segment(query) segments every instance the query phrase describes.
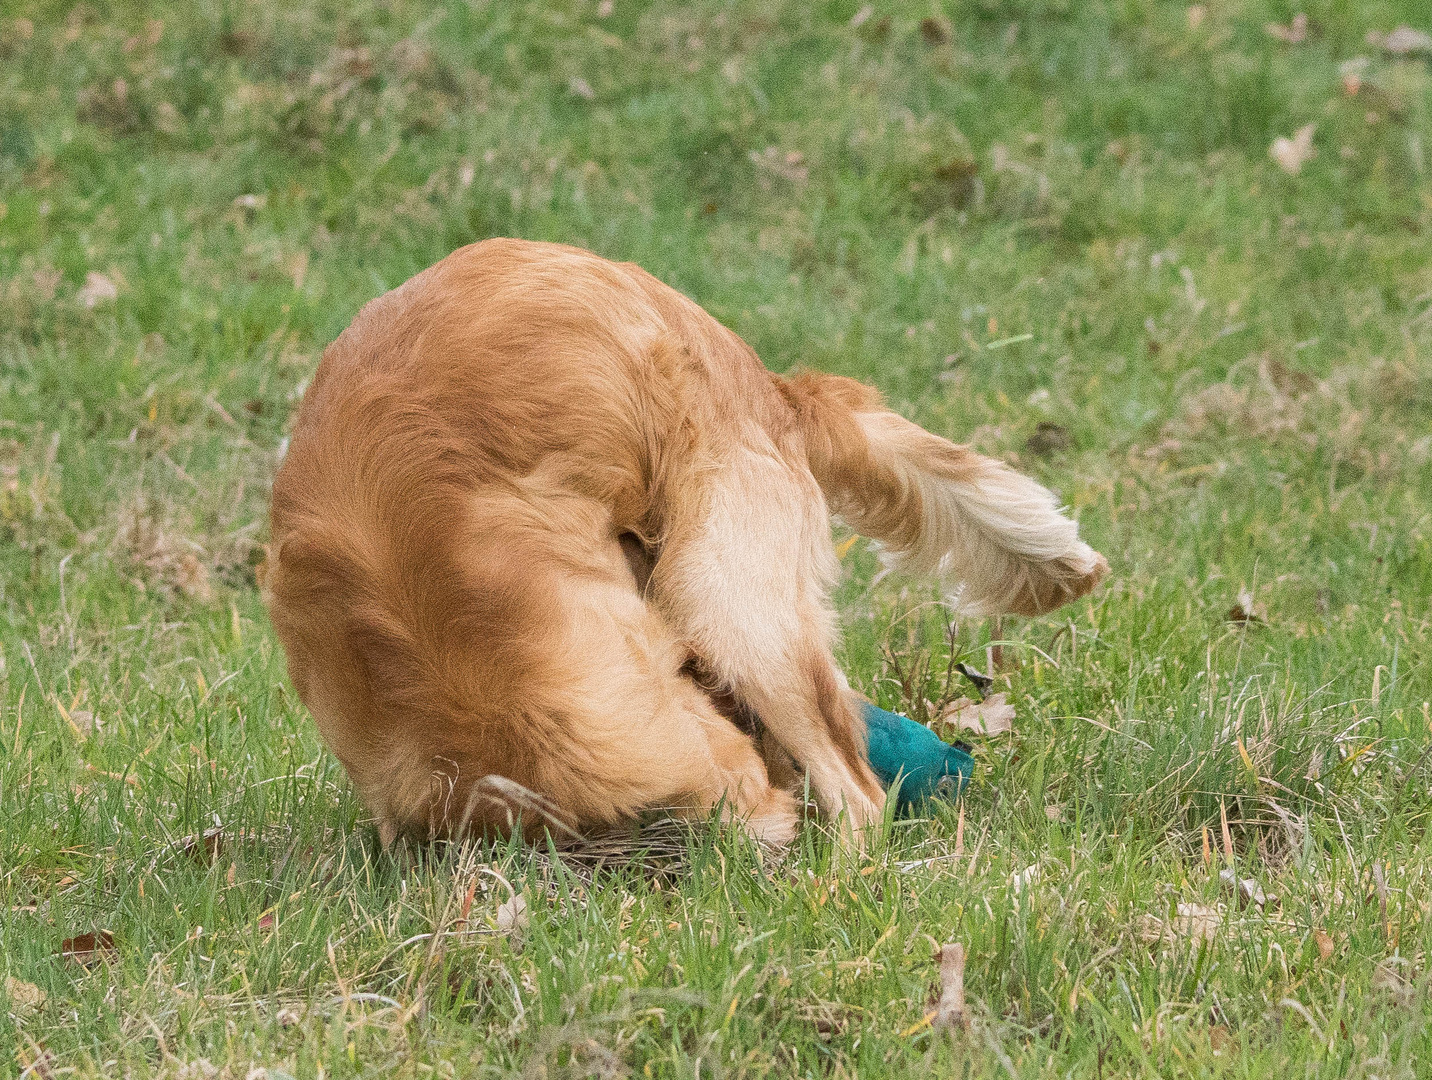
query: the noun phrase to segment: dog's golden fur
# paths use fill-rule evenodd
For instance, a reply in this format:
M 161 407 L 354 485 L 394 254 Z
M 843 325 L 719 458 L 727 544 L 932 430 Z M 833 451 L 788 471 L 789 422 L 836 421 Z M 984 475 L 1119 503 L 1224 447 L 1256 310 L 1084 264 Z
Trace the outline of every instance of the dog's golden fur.
M 945 575 L 969 610 L 1041 613 L 1090 590 L 1107 570 L 1044 488 L 1000 464 L 931 434 L 882 407 L 877 392 L 848 379 L 806 372 L 789 379 L 769 374 L 750 348 L 698 306 L 639 269 L 564 246 L 492 239 L 460 250 L 367 306 L 328 350 L 305 397 L 274 491 L 266 594 L 295 686 L 379 824 L 382 838 L 510 826 L 510 809 L 483 778 L 499 776 L 539 796 L 549 817 L 577 830 L 663 804 L 702 813 L 719 804 L 767 841 L 788 841 L 797 821 L 789 784 L 731 717 L 736 710 L 758 716 L 767 736 L 805 771 L 820 804 L 858 830 L 879 816 L 885 796 L 864 758 L 862 725 L 831 654 L 833 617 L 827 594 L 837 574 L 827 515 L 835 511 L 911 570 Z

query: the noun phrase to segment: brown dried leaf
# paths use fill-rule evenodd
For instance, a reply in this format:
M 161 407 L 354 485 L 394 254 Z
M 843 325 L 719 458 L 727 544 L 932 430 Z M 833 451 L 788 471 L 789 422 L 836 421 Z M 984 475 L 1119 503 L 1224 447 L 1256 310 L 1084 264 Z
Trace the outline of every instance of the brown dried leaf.
M 1388 34 L 1369 32 L 1366 37 L 1368 43 L 1381 48 L 1391 55 L 1400 57 L 1418 54 L 1432 54 L 1432 35 L 1402 24 Z
M 1335 950 L 1335 942 L 1331 935 L 1321 929 L 1315 929 L 1313 935 L 1321 960 L 1325 962 L 1331 958 Z
M 1279 899 L 1276 895 L 1266 894 L 1256 880 L 1251 877 L 1240 879 L 1232 868 L 1223 868 L 1219 875 L 1221 887 L 1234 896 L 1240 906 L 1245 906 L 1251 903 L 1263 908 L 1269 905 L 1279 905 Z
M 1025 443 L 1025 451 L 1039 457 L 1045 457 L 1068 450 L 1072 444 L 1072 439 L 1067 428 L 1051 421 L 1040 421 L 1034 432 Z
M 216 858 L 223 848 L 222 828 L 212 827 L 203 832 L 183 837 L 172 845 L 169 850 L 174 853 L 181 854 L 201 863 L 211 863 Z
M 1171 941 L 1180 937 L 1192 938 L 1212 942 L 1224 919 L 1217 908 L 1199 904 L 1182 902 L 1176 905 L 1176 915 L 1166 920 L 1148 914 L 1142 917 L 1141 937 L 1147 941 Z
M 76 294 L 77 299 L 86 309 L 92 309 L 103 303 L 113 302 L 118 296 L 118 286 L 109 276 L 96 271 L 90 271 L 86 276 L 85 283 Z
M 524 930 L 528 924 L 527 903 L 523 894 L 517 892 L 507 901 L 498 906 L 496 917 L 496 926 L 500 933 L 510 934 Z
M 71 960 L 86 967 L 92 967 L 99 963 L 113 960 L 118 952 L 112 933 L 106 929 L 82 934 L 66 939 L 62 942 L 59 954 L 62 958 Z
M 1299 129 L 1291 138 L 1279 136 L 1270 146 L 1269 155 L 1288 175 L 1297 175 L 1305 163 L 1316 154 L 1311 141 L 1316 130 L 1316 124 L 1308 124 Z
M 1268 34 L 1278 40 L 1290 44 L 1297 44 L 1302 42 L 1306 39 L 1308 30 L 1308 18 L 1306 14 L 1301 12 L 1294 15 L 1289 25 L 1285 25 L 1270 23 L 1265 25 L 1265 29 Z
M 1023 870 L 1012 873 L 1009 882 L 1011 890 L 1016 896 L 1021 895 L 1025 889 L 1039 884 L 1042 878 L 1042 872 L 1038 864 L 1032 864 Z
M 947 19 L 939 16 L 931 16 L 923 19 L 920 24 L 920 33 L 925 44 L 933 47 L 947 43 L 951 39 L 953 32 L 952 26 Z
M 1266 625 L 1266 609 L 1261 605 L 1255 604 L 1252 594 L 1245 589 L 1240 589 L 1235 603 L 1228 611 L 1225 617 L 1228 622 L 1246 625 Z
M 994 679 L 963 662 L 958 662 L 954 669 L 972 682 L 983 699 L 993 685 Z
M 964 946 L 958 942 L 942 945 L 940 952 L 940 967 L 941 993 L 933 1022 L 934 1028 L 942 1030 L 957 1030 L 967 1026 L 963 980 L 965 961 Z
M 121 781 L 132 787 L 138 787 L 140 783 L 139 778 L 134 774 L 130 772 L 119 773 L 103 770 L 87 762 L 81 766 L 86 773 L 106 779 Z
M 5 979 L 5 993 L 8 1000 L 10 1013 L 17 1018 L 22 1018 L 40 1009 L 48 998 L 46 992 L 37 986 L 8 975 Z
M 981 702 L 962 697 L 948 704 L 936 724 L 937 734 L 968 732 L 989 736 L 1012 733 L 1015 710 L 1007 701 L 1007 695 L 1003 692 L 993 695 Z

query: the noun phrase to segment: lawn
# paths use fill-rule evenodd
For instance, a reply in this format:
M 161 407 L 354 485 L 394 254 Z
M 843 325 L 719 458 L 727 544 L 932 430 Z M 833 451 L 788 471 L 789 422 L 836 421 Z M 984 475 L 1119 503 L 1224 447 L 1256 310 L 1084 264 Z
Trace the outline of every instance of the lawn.
M 9 2 L 0 16 L 0 1074 L 40 1077 L 643 1076 L 647 1077 L 1432 1076 L 1432 715 L 1432 56 L 1368 34 L 1432 29 L 1426 0 L 1008 0 L 715 3 L 256 0 L 202 4 Z M 779 858 L 714 825 L 609 837 L 572 852 L 488 844 L 388 855 L 292 691 L 254 580 L 266 537 L 266 496 L 293 409 L 323 350 L 363 303 L 462 244 L 494 234 L 564 241 L 644 265 L 743 335 L 774 370 L 803 365 L 873 380 L 906 416 L 1028 470 L 1059 492 L 1114 570 L 1096 596 L 1041 620 L 956 618 L 931 586 L 879 576 L 875 552 L 843 529 L 842 663 L 878 702 L 925 720 L 978 687 L 951 664 L 984 671 L 1015 710 L 1013 733 L 971 737 L 978 768 L 964 800 L 891 825 L 861 863 L 840 863 L 817 821 Z M 968 1029 L 932 1030 L 939 944 L 965 945 Z

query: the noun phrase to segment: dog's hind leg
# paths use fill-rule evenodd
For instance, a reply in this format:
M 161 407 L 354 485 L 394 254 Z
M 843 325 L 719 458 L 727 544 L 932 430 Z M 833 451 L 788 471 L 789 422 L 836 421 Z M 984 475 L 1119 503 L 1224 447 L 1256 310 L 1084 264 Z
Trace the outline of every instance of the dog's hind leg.
M 478 606 L 504 594 L 511 597 L 506 616 L 468 638 L 486 674 L 473 683 L 471 715 L 482 717 L 457 752 L 445 751 L 469 783 L 495 771 L 530 790 L 574 828 L 613 823 L 655 806 L 701 815 L 717 807 L 765 842 L 781 844 L 793 838 L 797 822 L 792 795 L 773 789 L 753 741 L 726 719 L 683 668 L 690 653 L 665 621 L 643 598 L 604 505 L 529 476 L 524 498 L 489 496 L 465 532 L 468 582 Z M 479 799 L 459 789 L 450 800 L 456 831 L 492 822 Z M 460 671 L 460 658 L 445 668 Z M 470 802 L 476 817 L 465 822 Z
M 541 687 L 548 720 L 545 736 L 525 752 L 537 763 L 534 780 L 540 793 L 574 815 L 579 825 L 616 821 L 644 809 L 661 807 L 700 816 L 720 806 L 725 816 L 739 822 L 756 838 L 779 846 L 793 839 L 797 821 L 792 794 L 771 787 L 762 758 L 751 739 L 721 714 L 701 687 L 681 669 L 687 652 L 661 618 L 628 585 L 616 580 L 563 575 L 560 590 L 564 611 L 559 646 L 541 657 L 542 669 L 533 671 L 532 685 Z
M 885 796 L 866 760 L 863 725 L 848 702 L 831 651 L 833 616 L 826 594 L 837 572 L 823 497 L 809 473 L 788 465 L 777 453 L 737 447 L 715 468 L 694 473 L 683 487 L 681 500 L 670 508 L 661 554 L 652 572 L 651 598 L 710 673 L 758 714 L 767 731 L 807 771 L 823 811 L 843 815 L 856 834 L 880 817 Z

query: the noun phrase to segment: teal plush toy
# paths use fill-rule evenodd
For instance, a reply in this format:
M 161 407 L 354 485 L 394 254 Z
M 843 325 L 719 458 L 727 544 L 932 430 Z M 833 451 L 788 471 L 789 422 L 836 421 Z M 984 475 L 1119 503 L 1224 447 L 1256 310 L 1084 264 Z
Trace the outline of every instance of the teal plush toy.
M 863 713 L 868 731 L 869 762 L 879 781 L 888 788 L 900 777 L 901 783 L 896 804 L 900 813 L 909 813 L 919 802 L 932 797 L 956 798 L 972 774 L 974 762 L 970 754 L 962 747 L 945 743 L 932 731 L 913 720 L 881 709 L 867 702 Z

